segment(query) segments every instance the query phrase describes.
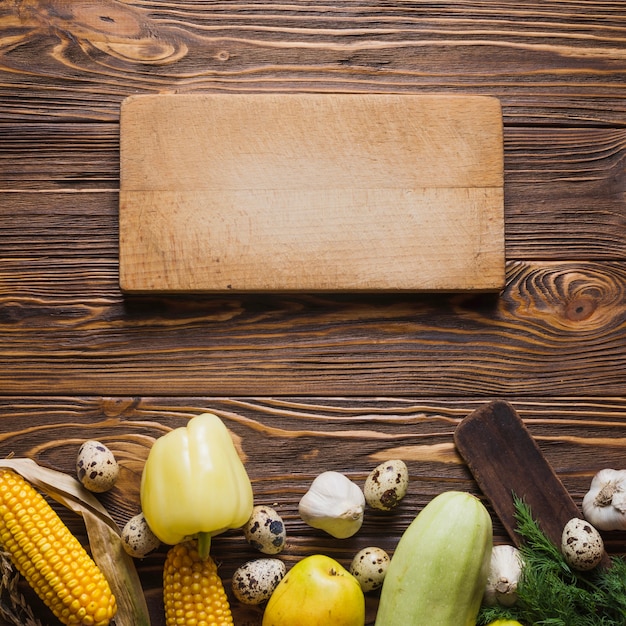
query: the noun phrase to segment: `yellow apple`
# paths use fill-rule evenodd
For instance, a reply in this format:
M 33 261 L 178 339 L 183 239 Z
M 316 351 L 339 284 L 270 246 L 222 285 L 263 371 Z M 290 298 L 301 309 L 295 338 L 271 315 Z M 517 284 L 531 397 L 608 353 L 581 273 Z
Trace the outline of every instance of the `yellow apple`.
M 279 583 L 269 600 L 263 615 L 262 626 L 365 626 L 365 600 L 363 592 L 357 580 L 335 560 L 325 555 L 311 555 L 295 564 Z

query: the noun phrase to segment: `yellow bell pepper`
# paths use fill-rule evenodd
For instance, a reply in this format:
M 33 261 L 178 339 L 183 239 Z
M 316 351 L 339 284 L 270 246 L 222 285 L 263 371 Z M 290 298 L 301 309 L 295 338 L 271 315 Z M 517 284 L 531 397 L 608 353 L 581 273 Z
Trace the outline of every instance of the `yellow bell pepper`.
M 142 512 L 151 530 L 163 543 L 173 545 L 193 536 L 198 537 L 200 555 L 203 559 L 209 555 L 210 538 L 227 530 L 243 526 L 251 516 L 253 505 L 252 487 L 246 471 L 225 425 L 216 415 L 205 413 L 190 419 L 186 427 L 177 428 L 156 440 L 149 453 L 142 475 L 140 490 Z

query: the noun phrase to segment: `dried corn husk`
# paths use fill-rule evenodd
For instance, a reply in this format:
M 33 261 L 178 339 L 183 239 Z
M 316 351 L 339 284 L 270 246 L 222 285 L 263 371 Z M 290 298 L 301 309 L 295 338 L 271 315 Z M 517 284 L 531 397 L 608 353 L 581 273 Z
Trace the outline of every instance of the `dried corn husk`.
M 18 587 L 20 577 L 19 573 L 13 564 L 8 553 L 4 552 L 0 552 L 0 616 L 5 620 L 12 623 L 17 626 L 42 626 L 41 621 L 35 617 L 32 609 Z
M 97 498 L 82 486 L 80 482 L 68 474 L 41 466 L 29 458 L 0 459 L 0 467 L 11 469 L 16 472 L 42 492 L 74 512 L 82 516 L 85 523 L 92 555 L 95 561 L 105 575 L 116 598 L 118 609 L 115 621 L 119 625 L 150 626 L 150 620 L 143 590 L 132 558 L 123 550 L 119 527 Z

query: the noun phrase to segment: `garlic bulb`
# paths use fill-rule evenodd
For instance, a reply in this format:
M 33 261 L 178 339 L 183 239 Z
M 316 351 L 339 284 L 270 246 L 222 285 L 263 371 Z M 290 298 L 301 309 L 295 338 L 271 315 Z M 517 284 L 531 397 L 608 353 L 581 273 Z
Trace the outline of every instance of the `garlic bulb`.
M 349 479 L 343 474 L 333 471 L 326 471 L 317 476 L 306 493 L 299 502 L 299 513 L 302 519 L 311 527 L 323 530 L 332 536 L 340 539 L 352 536 L 359 530 L 362 524 L 365 504 L 365 497 L 360 487 Z
M 593 478 L 589 490 L 582 501 L 582 509 L 586 520 L 599 530 L 626 530 L 626 470 L 602 469 Z
M 489 574 L 483 600 L 486 605 L 493 606 L 499 604 L 505 606 L 513 606 L 517 600 L 517 586 L 522 571 L 523 561 L 521 554 L 517 548 L 511 545 L 495 545 L 492 550 Z

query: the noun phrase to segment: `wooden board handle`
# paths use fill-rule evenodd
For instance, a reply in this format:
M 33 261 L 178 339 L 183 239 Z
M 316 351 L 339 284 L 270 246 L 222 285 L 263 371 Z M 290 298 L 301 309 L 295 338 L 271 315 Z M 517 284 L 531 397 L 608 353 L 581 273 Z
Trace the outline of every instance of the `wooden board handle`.
M 553 543 L 560 546 L 563 527 L 572 517 L 582 518 L 582 513 L 558 477 L 514 408 L 507 401 L 497 400 L 477 409 L 462 420 L 455 430 L 454 439 L 457 448 L 484 494 L 488 499 L 514 543 L 520 546 L 521 540 L 516 530 L 515 508 L 513 494 L 523 499 L 529 507 L 540 528 Z M 604 565 L 608 565 L 609 559 L 605 554 Z

